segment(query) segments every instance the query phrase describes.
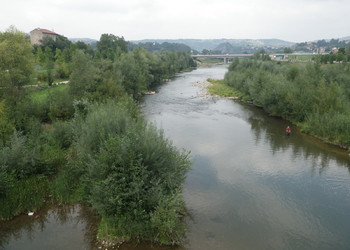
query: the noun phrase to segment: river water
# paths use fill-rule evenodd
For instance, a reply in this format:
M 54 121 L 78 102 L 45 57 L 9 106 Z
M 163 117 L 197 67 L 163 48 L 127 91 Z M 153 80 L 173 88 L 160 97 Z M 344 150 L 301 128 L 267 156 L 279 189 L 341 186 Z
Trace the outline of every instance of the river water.
M 166 136 L 173 141 L 175 146 L 191 151 L 193 165 L 188 175 L 184 189 L 184 195 L 189 212 L 187 239 L 183 249 L 344 249 L 350 249 L 350 157 L 348 153 L 299 132 L 297 128 L 291 126 L 293 132 L 291 136 L 286 136 L 283 129 L 290 124 L 284 120 L 266 115 L 262 110 L 251 105 L 232 100 L 204 96 L 199 83 L 203 83 L 207 78 L 222 79 L 227 70 L 225 66 L 202 67 L 192 72 L 179 74 L 176 78 L 160 88 L 157 94 L 146 97 L 142 109 L 147 119 L 163 129 Z M 38 217 L 21 216 L 8 223 L 0 222 L 0 249 L 97 249 L 94 241 L 97 217 L 85 208 L 77 206 L 49 208 L 39 212 Z M 170 249 L 130 243 L 122 245 L 120 249 Z
M 148 119 L 164 130 L 166 136 L 172 140 L 177 147 L 191 150 L 193 165 L 187 179 L 184 191 L 185 200 L 191 215 L 185 249 L 350 249 L 350 157 L 347 153 L 300 133 L 297 128 L 291 126 L 293 133 L 289 137 L 284 134 L 285 127 L 289 125 L 287 121 L 269 116 L 259 108 L 232 100 L 203 96 L 196 83 L 204 82 L 207 78 L 222 79 L 227 69 L 224 65 L 205 68 L 200 68 L 192 72 L 181 74 L 176 79 L 161 87 L 156 95 L 146 97 L 143 110 Z

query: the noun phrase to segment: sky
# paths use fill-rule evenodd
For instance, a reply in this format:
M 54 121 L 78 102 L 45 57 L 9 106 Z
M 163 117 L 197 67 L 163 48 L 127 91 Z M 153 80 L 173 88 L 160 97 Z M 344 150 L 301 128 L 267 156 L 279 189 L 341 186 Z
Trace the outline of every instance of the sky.
M 38 27 L 52 30 L 69 38 L 90 38 L 98 40 L 102 34 L 107 33 L 122 37 L 129 41 L 147 39 L 218 39 L 222 38 L 233 39 L 270 39 L 275 38 L 293 42 L 301 42 L 350 36 L 350 0 L 195 0 L 9 0 L 1 2 L 0 13 L 0 32 L 5 32 L 12 24 L 19 30 L 27 33 Z

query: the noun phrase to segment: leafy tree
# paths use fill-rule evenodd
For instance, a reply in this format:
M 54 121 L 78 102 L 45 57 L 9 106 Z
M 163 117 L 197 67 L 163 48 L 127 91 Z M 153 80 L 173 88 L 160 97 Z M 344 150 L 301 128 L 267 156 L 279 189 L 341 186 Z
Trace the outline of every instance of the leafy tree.
M 43 66 L 44 65 L 46 60 L 45 59 L 45 54 L 42 49 L 41 47 L 37 47 L 35 51 L 35 53 L 36 63 L 37 63 L 41 66 Z
M 203 49 L 202 52 L 203 55 L 208 55 L 212 53 L 211 51 L 207 49 Z
M 112 34 L 102 34 L 99 41 L 97 43 L 97 50 L 100 58 L 104 59 L 108 59 L 112 61 L 113 61 L 121 54 L 127 52 L 127 42 L 125 41 L 123 37 L 118 37 Z
M 51 86 L 54 80 L 53 78 L 54 60 L 54 55 L 51 50 L 50 48 L 46 47 L 45 50 L 45 63 L 46 75 L 47 81 L 49 86 Z
M 62 79 L 70 77 L 69 76 L 70 72 L 68 63 L 65 60 L 64 54 L 61 49 L 56 49 L 55 56 L 56 74 L 57 77 Z M 64 51 L 66 51 L 65 49 Z
M 69 87 L 72 95 L 80 96 L 81 97 L 88 92 L 92 92 L 96 90 L 97 86 L 97 69 L 94 65 L 90 57 L 82 52 L 81 50 L 77 50 L 73 57 L 72 68 L 72 72 L 70 76 L 70 83 Z
M 283 53 L 293 53 L 293 51 L 290 47 L 286 47 L 285 49 L 284 47 Z
M 20 99 L 23 91 L 22 87 L 25 85 L 30 83 L 31 79 L 31 75 L 33 72 L 33 64 L 32 47 L 28 39 L 25 34 L 17 30 L 15 27 L 11 26 L 6 32 L 0 34 L 0 96 L 1 96 L 7 99 L 11 99 L 16 102 Z
M 84 43 L 86 42 L 79 41 L 75 43 L 77 49 L 84 51 L 84 53 L 89 54 L 91 56 L 93 56 L 94 52 L 93 47 L 92 49 L 91 45 Z
M 41 44 L 40 46 L 44 51 L 47 47 L 48 48 L 50 49 L 52 53 L 55 53 L 55 50 L 58 49 L 62 50 L 70 48 L 70 47 L 72 43 L 66 37 L 62 36 L 57 36 L 55 41 L 51 37 L 46 37 L 41 40 Z

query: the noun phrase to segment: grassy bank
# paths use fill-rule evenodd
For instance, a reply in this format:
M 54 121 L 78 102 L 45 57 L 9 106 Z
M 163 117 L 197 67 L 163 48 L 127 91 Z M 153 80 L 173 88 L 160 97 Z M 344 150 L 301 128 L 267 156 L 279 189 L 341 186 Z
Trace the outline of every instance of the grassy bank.
M 224 83 L 224 80 L 210 79 L 208 79 L 206 80 L 212 84 L 207 87 L 208 90 L 211 95 L 215 95 L 223 97 L 232 98 L 241 98 L 242 96 L 242 94 L 230 87 Z

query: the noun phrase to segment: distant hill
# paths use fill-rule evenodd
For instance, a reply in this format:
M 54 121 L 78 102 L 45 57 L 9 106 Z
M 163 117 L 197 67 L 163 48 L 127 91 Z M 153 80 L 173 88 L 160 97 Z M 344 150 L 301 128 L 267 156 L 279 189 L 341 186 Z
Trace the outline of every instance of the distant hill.
M 147 40 L 132 41 L 130 42 L 137 43 L 147 43 L 151 42 L 162 43 L 166 42 L 171 43 L 180 43 L 184 44 L 188 46 L 192 49 L 200 52 L 204 50 L 216 50 L 219 46 L 221 47 L 226 46 L 226 49 L 232 46 L 231 50 L 233 47 L 247 48 L 245 49 L 252 48 L 279 48 L 289 47 L 293 45 L 294 43 L 278 39 L 145 39 Z
M 345 37 L 339 38 L 340 41 L 349 41 L 350 40 L 350 36 Z
M 326 39 L 316 41 L 299 43 L 296 44 L 291 47 L 293 51 L 297 52 L 316 53 L 330 53 L 333 49 L 334 48 L 345 48 L 350 46 L 350 37 L 345 37 L 343 38 L 326 40 Z
M 97 42 L 97 40 L 89 38 L 69 38 L 70 41 L 74 43 L 79 42 L 79 41 L 84 42 L 88 44 L 93 44 Z
M 182 51 L 190 53 L 191 52 L 191 48 L 188 46 L 182 43 L 173 43 L 165 42 L 161 43 L 155 42 L 137 43 L 129 42 L 129 49 L 132 49 L 136 47 L 139 47 L 147 49 L 149 51 Z

